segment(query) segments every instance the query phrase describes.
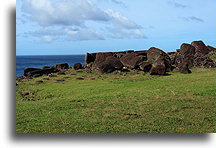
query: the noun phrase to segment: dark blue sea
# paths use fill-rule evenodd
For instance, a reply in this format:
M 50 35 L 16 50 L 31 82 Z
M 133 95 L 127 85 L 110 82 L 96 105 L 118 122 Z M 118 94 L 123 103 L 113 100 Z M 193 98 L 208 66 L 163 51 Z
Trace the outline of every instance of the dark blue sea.
M 44 66 L 54 66 L 56 64 L 60 64 L 67 63 L 71 66 L 73 66 L 74 63 L 79 63 L 84 64 L 84 59 L 85 55 L 51 55 L 45 56 L 46 55 L 42 56 L 16 56 L 16 77 L 23 76 L 23 72 L 25 68 L 30 68 L 28 67 L 35 68 L 42 68 Z

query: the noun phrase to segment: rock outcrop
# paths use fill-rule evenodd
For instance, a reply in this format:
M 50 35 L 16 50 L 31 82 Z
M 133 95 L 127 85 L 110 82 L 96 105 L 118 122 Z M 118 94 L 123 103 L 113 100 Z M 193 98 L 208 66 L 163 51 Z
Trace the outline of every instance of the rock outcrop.
M 129 51 L 114 52 L 96 53 L 87 53 L 85 57 L 85 63 L 88 63 L 84 66 L 93 70 L 96 70 L 103 73 L 108 73 L 112 72 L 116 70 L 120 70 L 122 71 L 126 69 L 130 69 L 141 70 L 145 72 L 149 72 L 153 66 L 157 68 L 157 65 L 163 65 L 165 68 L 165 73 L 171 71 L 172 69 L 172 63 L 170 57 L 163 51 L 157 48 L 152 47 L 148 50 L 138 51 L 129 50 Z M 159 74 L 161 73 L 160 71 Z M 164 74 L 163 72 L 162 75 Z
M 199 67 L 208 68 L 215 67 L 215 62 L 212 58 L 211 60 L 211 56 L 215 55 L 215 51 L 213 47 L 209 46 L 207 46 L 201 41 L 194 41 L 190 44 L 183 43 L 181 46 L 181 47 L 174 56 L 170 56 L 173 60 L 173 64 L 177 67 L 179 67 L 179 64 L 183 63 L 187 63 L 189 68 L 194 67 Z
M 180 47 L 180 49 L 177 49 L 176 52 L 169 52 L 167 53 L 158 48 L 152 47 L 148 50 L 136 51 L 132 50 L 116 52 L 105 52 L 91 53 L 87 53 L 85 57 L 85 63 L 84 67 L 81 63 L 75 63 L 73 67 L 76 70 L 86 68 L 90 71 L 97 71 L 101 73 L 110 73 L 115 71 L 119 71 L 123 72 L 132 70 L 148 72 L 152 75 L 166 75 L 166 72 L 171 72 L 175 67 L 180 72 L 186 74 L 191 73 L 190 67 L 199 67 L 208 68 L 215 67 L 215 54 L 216 48 L 210 46 L 206 46 L 203 41 L 194 41 L 190 44 L 184 42 Z M 46 66 L 42 69 L 34 68 L 28 68 L 24 70 L 24 76 L 31 78 L 58 72 L 69 68 L 69 66 L 66 62 L 65 64 L 58 64 L 54 66 Z

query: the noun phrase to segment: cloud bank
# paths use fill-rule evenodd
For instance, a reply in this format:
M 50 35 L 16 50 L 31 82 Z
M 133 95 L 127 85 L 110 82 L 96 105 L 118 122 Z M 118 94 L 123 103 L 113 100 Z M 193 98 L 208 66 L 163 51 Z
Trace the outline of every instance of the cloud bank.
M 125 16 L 111 9 L 107 10 L 102 10 L 95 4 L 90 0 L 54 0 L 56 1 L 48 0 L 22 0 L 22 11 L 27 14 L 30 19 L 38 24 L 44 29 L 38 31 L 42 32 L 40 33 L 37 31 L 28 33 L 30 34 L 28 35 L 41 36 L 44 41 L 50 42 L 55 39 L 62 38 L 69 40 L 103 40 L 107 38 L 143 38 L 145 37 L 142 31 L 142 27 L 129 19 Z M 87 23 L 92 22 L 99 26 L 98 29 L 93 29 L 94 28 Z M 120 4 L 120 1 L 115 0 L 114 2 Z M 58 32 L 57 34 L 53 34 L 53 32 Z M 49 31 L 46 31 L 48 27 Z M 99 28 L 104 28 L 100 30 Z

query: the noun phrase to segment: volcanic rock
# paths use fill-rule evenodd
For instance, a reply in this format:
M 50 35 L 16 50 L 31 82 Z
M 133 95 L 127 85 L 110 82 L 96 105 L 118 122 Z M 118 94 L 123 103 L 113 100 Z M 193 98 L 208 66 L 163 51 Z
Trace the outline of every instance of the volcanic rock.
M 30 94 L 30 92 L 24 91 L 20 93 L 22 94 L 20 95 L 26 96 Z
M 197 55 L 207 55 L 210 51 L 206 46 L 203 41 L 194 41 L 190 44 L 195 47 L 195 51 Z
M 68 69 L 69 67 L 70 66 L 66 63 L 62 64 L 56 64 L 55 68 L 56 66 L 56 69 L 60 70 L 64 69 Z
M 121 63 L 126 67 L 133 69 L 134 69 L 138 68 L 143 61 L 144 61 L 144 57 L 143 56 L 139 56 L 135 53 L 128 53 L 124 55 L 120 58 Z
M 178 65 L 179 72 L 186 74 L 192 73 L 191 72 L 189 68 L 189 66 L 187 62 L 188 61 L 184 61 Z
M 96 53 L 96 58 L 94 62 L 95 67 L 96 66 L 101 63 L 105 61 L 108 56 L 112 56 L 114 55 L 110 52 L 106 52 L 102 53 Z
M 152 67 L 152 69 L 150 71 L 150 75 L 165 75 L 166 73 L 166 67 L 163 65 L 156 65 L 158 66 Z
M 85 65 L 89 64 L 95 61 L 96 57 L 96 53 L 91 53 L 93 54 L 87 53 L 85 56 Z
M 27 68 L 25 69 L 24 70 L 24 76 L 28 76 L 28 72 L 39 70 L 40 70 L 42 69 L 34 68 Z
M 81 63 L 75 63 L 73 67 L 74 67 L 75 70 L 78 70 L 83 68 Z
M 149 72 L 151 70 L 152 66 L 152 64 L 148 62 L 144 62 L 140 65 L 140 69 L 144 71 L 145 72 Z
M 165 69 L 167 72 L 172 71 L 172 63 L 170 57 L 163 51 L 157 48 L 153 47 L 152 47 L 147 51 L 147 55 L 148 61 L 154 64 L 160 65 L 164 65 Z

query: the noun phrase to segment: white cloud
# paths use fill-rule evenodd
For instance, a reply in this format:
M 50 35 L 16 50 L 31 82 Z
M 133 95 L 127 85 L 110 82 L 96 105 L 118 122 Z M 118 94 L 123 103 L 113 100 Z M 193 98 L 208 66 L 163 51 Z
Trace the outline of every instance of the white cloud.
M 97 6 L 89 0 L 54 0 L 56 1 L 48 0 L 23 0 L 22 10 L 35 22 L 39 24 L 42 28 L 41 30 L 35 31 L 28 33 L 34 36 L 41 37 L 44 41 L 49 42 L 61 38 L 69 40 L 103 40 L 108 37 L 109 38 L 144 38 L 144 35 L 142 31 L 142 27 L 129 19 L 118 12 L 111 10 L 102 10 Z M 87 25 L 89 21 L 96 22 L 99 27 L 93 31 L 92 27 Z M 115 31 L 108 32 L 106 29 L 98 29 L 101 28 L 106 28 L 107 25 Z M 107 22 L 105 23 L 99 23 L 101 22 Z M 119 2 L 118 0 L 114 2 Z
M 65 32 L 67 35 L 67 40 L 79 41 L 82 40 L 104 40 L 104 38 L 102 34 L 92 29 L 86 28 L 82 29 L 82 30 L 70 28 L 65 28 Z
M 137 29 L 131 29 L 115 28 L 107 28 L 109 31 L 110 32 L 109 37 L 117 39 L 122 39 L 127 38 L 129 39 L 134 38 L 138 39 L 142 38 L 146 38 L 146 37 L 141 30 Z
M 64 40 L 62 41 L 69 40 L 75 41 L 92 40 L 104 40 L 104 38 L 102 34 L 98 32 L 88 28 L 81 29 L 77 28 L 69 27 L 60 27 L 62 28 L 48 29 L 43 29 L 35 31 L 31 31 L 24 34 L 26 38 L 27 37 L 32 36 L 38 38 L 42 41 L 47 42 L 51 42 L 58 39 L 59 40 Z
M 49 35 L 44 35 L 43 37 L 42 35 L 42 40 L 46 42 L 50 42 L 54 40 L 56 37 Z
M 129 19 L 118 12 L 113 11 L 113 10 L 110 9 L 105 12 L 112 18 L 113 23 L 114 23 L 121 26 L 122 27 L 129 29 L 138 29 L 142 27 L 133 22 L 129 20 Z
M 50 0 L 23 0 L 23 3 L 22 10 L 30 15 L 31 18 L 36 21 L 41 25 L 43 26 L 62 25 L 81 25 L 85 23 L 85 21 L 89 20 L 96 21 L 106 21 L 110 19 L 108 15 L 104 12 L 102 11 L 95 5 L 88 0 L 59 0 L 55 2 L 54 2 Z

